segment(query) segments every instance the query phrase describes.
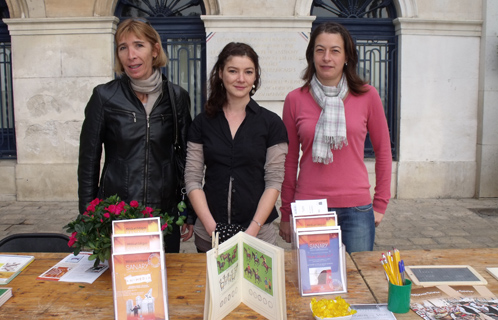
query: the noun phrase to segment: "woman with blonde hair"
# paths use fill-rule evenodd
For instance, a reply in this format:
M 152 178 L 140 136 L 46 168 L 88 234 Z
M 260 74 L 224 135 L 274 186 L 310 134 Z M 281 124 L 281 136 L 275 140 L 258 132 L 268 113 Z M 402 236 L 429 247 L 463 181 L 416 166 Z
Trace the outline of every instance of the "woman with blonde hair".
M 85 119 L 81 130 L 78 172 L 80 214 L 85 212 L 87 204 L 95 198 L 106 198 L 116 193 L 125 203 L 135 200 L 147 206 L 160 209 L 174 216 L 178 213 L 177 205 L 181 198 L 182 174 L 175 163 L 178 159 L 184 163 L 185 159 L 185 152 L 175 152 L 175 142 L 180 151 L 186 150 L 186 137 L 191 120 L 189 95 L 184 89 L 169 82 L 159 69 L 168 63 L 159 34 L 147 22 L 140 19 L 129 19 L 120 23 L 115 34 L 116 56 L 115 70 L 121 77 L 96 87 L 85 109 Z M 192 236 L 193 225 L 184 225 L 181 232 L 178 226 L 174 225 L 173 232 L 165 238 L 166 252 L 179 252 L 180 238 L 186 240 Z M 100 166 L 103 149 L 105 150 L 105 160 L 102 172 Z

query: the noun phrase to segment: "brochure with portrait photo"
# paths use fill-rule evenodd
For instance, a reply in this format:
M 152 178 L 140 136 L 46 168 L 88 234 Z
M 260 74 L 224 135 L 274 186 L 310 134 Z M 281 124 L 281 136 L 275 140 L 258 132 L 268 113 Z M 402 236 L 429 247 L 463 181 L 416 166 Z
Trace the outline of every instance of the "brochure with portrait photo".
M 347 283 L 345 259 L 345 248 L 342 243 L 341 238 L 341 232 L 340 228 L 331 228 L 328 230 L 315 230 L 309 229 L 297 230 L 298 270 L 299 289 L 302 296 L 312 295 L 331 294 L 343 293 L 347 292 Z

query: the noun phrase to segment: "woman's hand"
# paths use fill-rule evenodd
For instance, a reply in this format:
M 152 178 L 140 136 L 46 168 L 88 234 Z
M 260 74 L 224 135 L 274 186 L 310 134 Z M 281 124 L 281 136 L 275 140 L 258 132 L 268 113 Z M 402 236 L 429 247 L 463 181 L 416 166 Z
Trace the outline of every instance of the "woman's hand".
M 281 221 L 280 223 L 279 234 L 282 238 L 282 239 L 288 243 L 292 242 L 291 241 L 291 233 L 290 222 L 283 222 Z
M 381 222 L 384 217 L 384 214 L 377 212 L 374 211 L 375 227 L 378 227 L 379 226 Z
M 249 226 L 246 230 L 245 232 L 250 235 L 256 237 L 258 234 L 261 228 L 253 221 L 252 220 Z
M 181 238 L 183 242 L 184 242 L 188 240 L 192 237 L 194 229 L 194 227 L 192 224 L 188 224 L 184 223 L 181 228 Z

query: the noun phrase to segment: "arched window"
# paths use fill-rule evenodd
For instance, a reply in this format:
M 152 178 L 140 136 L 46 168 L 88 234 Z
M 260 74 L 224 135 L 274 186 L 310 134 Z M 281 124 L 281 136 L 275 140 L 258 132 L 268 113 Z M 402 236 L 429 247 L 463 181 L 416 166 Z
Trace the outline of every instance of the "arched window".
M 0 19 L 0 95 L 1 93 L 0 102 L 0 159 L 16 159 L 16 149 L 15 130 L 13 106 L 12 89 L 11 51 L 11 44 L 10 35 L 8 31 L 7 25 Z M 0 11 L 1 19 L 5 18 L 9 18 L 9 12 L 5 0 L 0 0 Z
M 313 24 L 313 29 L 320 24 L 327 21 L 333 21 L 344 25 L 350 32 L 356 43 L 359 58 L 358 73 L 366 80 L 377 89 L 382 100 L 390 132 L 393 159 L 397 160 L 398 146 L 398 120 L 397 75 L 398 63 L 397 59 L 398 47 L 398 41 L 392 20 L 396 17 L 396 11 L 392 0 L 314 0 L 311 10 L 311 15 L 318 16 Z M 374 157 L 373 149 L 368 136 L 365 142 L 365 157 Z
M 192 104 L 191 112 L 193 116 L 197 115 L 202 109 L 204 102 L 204 79 L 206 79 L 205 69 L 205 28 L 200 16 L 206 12 L 202 0 L 120 0 L 116 8 L 116 15 L 122 20 L 132 17 L 145 17 L 161 36 L 163 46 L 169 58 L 169 64 L 163 71 L 173 83 L 180 85 L 189 92 Z

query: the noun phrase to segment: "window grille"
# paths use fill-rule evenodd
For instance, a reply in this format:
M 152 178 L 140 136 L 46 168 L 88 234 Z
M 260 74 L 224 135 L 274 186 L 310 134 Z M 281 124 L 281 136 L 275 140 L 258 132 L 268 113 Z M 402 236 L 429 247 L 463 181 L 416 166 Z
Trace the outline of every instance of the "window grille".
M 11 60 L 11 49 L 10 36 L 6 24 L 0 19 L 0 105 L 0 159 L 16 159 L 16 149 L 15 128 L 13 104 L 13 100 Z M 0 0 L 0 10 L 1 18 L 9 18 L 8 8 L 4 0 Z
M 313 29 L 323 22 L 332 21 L 342 24 L 348 29 L 356 43 L 359 61 L 357 67 L 358 74 L 376 88 L 380 94 L 387 120 L 390 134 L 393 159 L 397 160 L 398 146 L 398 120 L 397 113 L 398 107 L 397 86 L 398 88 L 397 63 L 398 41 L 392 20 L 396 17 L 396 11 L 392 0 L 314 0 L 310 14 L 318 16 L 313 25 Z M 365 158 L 374 158 L 373 148 L 368 136 L 365 142 Z
M 201 112 L 205 101 L 205 81 L 206 77 L 205 56 L 206 46 L 204 25 L 199 16 L 205 12 L 202 0 L 121 0 L 116 9 L 116 15 L 122 20 L 132 17 L 145 17 L 157 31 L 161 37 L 163 46 L 169 58 L 168 66 L 162 70 L 172 82 L 179 85 L 189 92 L 192 106 L 191 113 L 193 117 Z

